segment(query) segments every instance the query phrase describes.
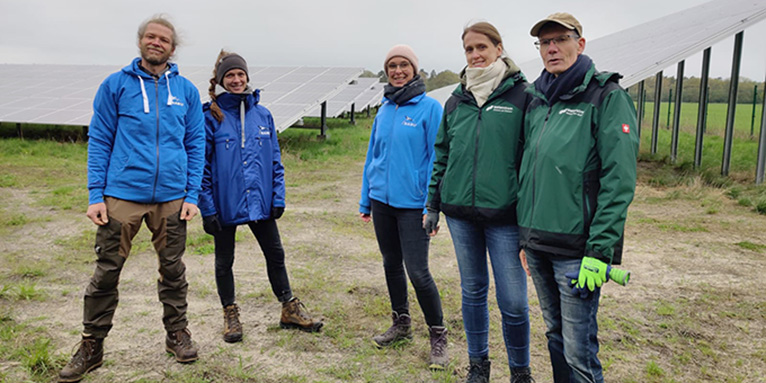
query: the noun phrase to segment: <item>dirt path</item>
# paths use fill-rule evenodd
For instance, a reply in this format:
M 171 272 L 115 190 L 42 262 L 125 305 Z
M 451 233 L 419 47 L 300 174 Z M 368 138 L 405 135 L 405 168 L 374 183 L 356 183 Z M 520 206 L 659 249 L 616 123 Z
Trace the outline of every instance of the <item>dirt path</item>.
M 189 284 L 189 319 L 202 359 L 191 367 L 177 364 L 163 351 L 164 336 L 156 294 L 156 258 L 148 243 L 148 230 L 142 230 L 121 277 L 119 306 L 113 329 L 106 343 L 106 365 L 90 374 L 87 382 L 137 381 L 215 381 L 304 382 L 381 381 L 459 381 L 467 360 L 459 310 L 459 279 L 446 225 L 432 244 L 432 269 L 443 296 L 447 320 L 453 330 L 450 346 L 456 375 L 427 373 L 421 366 L 427 353 L 424 325 L 415 302 L 413 306 L 417 335 L 410 347 L 383 352 L 370 347 L 367 337 L 387 326 L 387 296 L 371 225 L 363 225 L 357 216 L 359 163 L 332 180 L 310 186 L 322 199 L 301 198 L 299 203 L 291 202 L 288 187 L 288 209 L 279 223 L 286 250 L 293 289 L 316 314 L 328 321 L 322 334 L 312 335 L 278 330 L 279 307 L 270 290 L 261 253 L 251 235 L 240 227 L 235 273 L 246 341 L 231 346 L 221 341 L 221 311 L 213 278 L 213 252 L 187 253 L 185 259 Z M 626 231 L 625 267 L 634 273 L 628 289 L 611 284 L 605 287 L 600 316 L 602 348 L 601 356 L 609 382 L 766 382 L 766 307 L 761 280 L 766 266 L 766 249 L 746 249 L 743 242 L 766 246 L 766 216 L 754 214 L 723 196 L 719 190 L 696 187 L 663 191 L 639 184 Z M 95 229 L 80 212 L 44 211 L 34 207 L 35 196 L 20 190 L 4 190 L 9 205 L 24 211 L 34 221 L 6 231 L 0 243 L 0 270 L 9 284 L 27 281 L 16 272 L 23 265 L 45 267 L 48 273 L 33 280 L 46 296 L 41 300 L 17 301 L 0 298 L 0 309 L 18 323 L 39 328 L 50 341 L 60 364 L 67 359 L 80 331 L 83 292 L 92 271 L 91 247 Z M 533 287 L 530 282 L 532 329 L 532 365 L 539 383 L 551 382 L 543 326 Z M 494 307 L 492 335 L 493 383 L 509 380 L 498 328 L 498 313 Z M 0 360 L 0 371 L 9 383 L 31 378 L 17 362 Z M 203 237 L 199 218 L 190 225 L 190 239 Z

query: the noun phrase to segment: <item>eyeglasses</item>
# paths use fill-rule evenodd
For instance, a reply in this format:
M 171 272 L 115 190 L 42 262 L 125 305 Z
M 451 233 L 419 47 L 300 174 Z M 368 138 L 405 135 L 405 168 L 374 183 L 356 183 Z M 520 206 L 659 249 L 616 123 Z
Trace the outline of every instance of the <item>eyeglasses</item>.
M 396 70 L 398 66 L 401 70 L 404 70 L 410 67 L 412 65 L 407 61 L 403 61 L 398 64 L 391 62 L 387 65 L 388 70 Z
M 546 48 L 550 45 L 551 42 L 555 43 L 557 46 L 566 42 L 571 38 L 573 39 L 577 39 L 580 37 L 576 34 L 565 34 L 560 36 L 552 38 L 546 39 L 540 39 L 534 42 L 534 44 L 537 49 Z

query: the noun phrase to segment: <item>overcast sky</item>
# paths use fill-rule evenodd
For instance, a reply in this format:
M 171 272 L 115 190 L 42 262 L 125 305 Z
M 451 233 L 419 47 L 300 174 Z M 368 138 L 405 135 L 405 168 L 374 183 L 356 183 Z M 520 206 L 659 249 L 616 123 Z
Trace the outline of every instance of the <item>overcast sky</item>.
M 457 72 L 465 65 L 460 39 L 463 27 L 473 20 L 485 20 L 494 24 L 502 34 L 506 51 L 519 63 L 539 58 L 528 31 L 535 22 L 553 12 L 566 11 L 575 15 L 583 25 L 583 36 L 589 41 L 708 1 L 706 0 L 543 0 L 539 1 L 481 0 L 282 0 L 264 1 L 138 0 L 122 1 L 100 0 L 0 0 L 0 63 L 81 64 L 103 64 L 124 65 L 137 55 L 136 30 L 139 24 L 154 13 L 164 12 L 171 16 L 184 41 L 174 57 L 183 71 L 183 65 L 212 65 L 221 47 L 238 52 L 246 58 L 250 66 L 355 66 L 378 72 L 387 51 L 393 44 L 404 43 L 411 45 L 419 57 L 421 69 L 441 71 L 447 69 Z M 766 71 L 766 23 L 762 22 L 745 31 L 741 75 L 762 82 Z M 712 77 L 730 77 L 733 37 L 713 46 Z M 686 61 L 686 74 L 699 76 L 700 54 Z M 673 66 L 667 74 L 676 74 Z

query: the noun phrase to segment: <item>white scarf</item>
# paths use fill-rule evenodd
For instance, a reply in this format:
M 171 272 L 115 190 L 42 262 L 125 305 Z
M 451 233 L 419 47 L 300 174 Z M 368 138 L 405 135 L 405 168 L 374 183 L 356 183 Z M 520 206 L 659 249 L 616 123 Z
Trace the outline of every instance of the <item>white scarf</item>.
M 498 58 L 495 62 L 488 66 L 483 68 L 465 68 L 466 90 L 472 93 L 480 109 L 491 94 L 502 81 L 509 67 L 502 58 Z

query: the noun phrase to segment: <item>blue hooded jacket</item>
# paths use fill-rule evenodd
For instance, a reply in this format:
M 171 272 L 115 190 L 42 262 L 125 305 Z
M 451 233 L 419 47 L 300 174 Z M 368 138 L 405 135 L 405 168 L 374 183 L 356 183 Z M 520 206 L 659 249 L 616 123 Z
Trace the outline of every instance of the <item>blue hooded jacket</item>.
M 89 129 L 88 160 L 89 204 L 103 202 L 104 195 L 139 203 L 160 203 L 182 198 L 188 203 L 197 204 L 204 162 L 204 130 L 201 105 L 198 90 L 191 82 L 179 75 L 177 66 L 171 63 L 166 71 L 157 79 L 139 68 L 140 58 L 135 58 L 132 64 L 109 76 L 102 82 L 94 99 L 94 112 Z
M 271 218 L 271 207 L 285 207 L 284 169 L 281 160 L 281 155 L 272 115 L 267 109 L 259 104 L 259 91 L 243 94 L 233 94 L 223 91 L 219 85 L 216 101 L 224 116 L 220 123 L 211 115 L 209 102 L 203 105 L 206 136 L 205 164 L 199 208 L 203 217 L 218 214 L 222 225 L 230 226 Z M 244 120 L 244 132 L 242 128 Z
M 359 213 L 370 214 L 372 199 L 396 208 L 424 209 L 428 192 L 428 187 L 435 155 L 434 145 L 443 111 L 442 106 L 434 99 L 422 93 L 401 105 L 396 104 L 385 97 L 373 123 L 363 174 Z

